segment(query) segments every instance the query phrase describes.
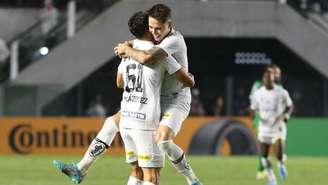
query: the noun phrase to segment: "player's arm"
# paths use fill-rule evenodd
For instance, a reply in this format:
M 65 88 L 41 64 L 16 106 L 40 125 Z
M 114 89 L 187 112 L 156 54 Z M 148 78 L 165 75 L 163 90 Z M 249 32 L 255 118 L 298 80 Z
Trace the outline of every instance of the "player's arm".
M 179 70 L 174 73 L 176 77 L 184 86 L 189 87 L 193 87 L 195 84 L 194 77 L 191 73 L 185 72 L 187 71 L 183 68 L 180 68 Z
M 256 111 L 250 108 L 249 111 L 251 120 L 253 120 L 255 118 L 256 112 Z
M 117 54 L 122 57 L 130 57 L 134 59 L 143 64 L 151 64 L 155 62 L 160 61 L 172 54 L 178 51 L 183 48 L 184 42 L 183 38 L 184 37 L 175 35 L 175 36 L 172 35 L 167 37 L 163 40 L 162 40 L 160 44 L 155 46 L 149 50 L 144 51 L 133 48 L 132 47 L 131 45 L 126 42 L 122 44 L 120 44 L 116 47 L 114 49 Z
M 251 97 L 255 92 L 257 90 L 261 87 L 262 84 L 260 80 L 259 82 L 258 80 L 254 82 L 251 88 L 251 90 L 249 94 L 249 99 L 251 99 Z
M 115 53 L 121 57 L 123 58 L 130 57 L 139 62 L 146 65 L 151 64 L 157 61 L 160 61 L 167 57 L 168 55 L 164 50 L 156 46 L 148 50 L 141 50 L 133 48 L 128 42 L 127 42 L 120 44 L 114 48 Z
M 256 115 L 256 111 L 260 110 L 259 109 L 259 105 L 256 98 L 256 93 L 254 93 L 250 98 L 250 108 L 249 110 L 251 119 L 253 120 L 254 119 Z
M 182 67 L 172 56 L 167 56 L 169 57 L 165 60 L 167 61 L 161 64 L 166 67 L 167 72 L 171 75 L 175 75 L 175 76 L 179 82 L 181 82 L 184 86 L 189 87 L 193 87 L 195 84 L 194 78 L 192 74 L 187 72 L 187 70 Z
M 284 111 L 283 115 L 283 119 L 287 124 L 287 122 L 289 119 L 292 113 L 294 108 L 292 104 L 291 106 L 287 106 Z
M 118 88 L 122 88 L 124 87 L 123 72 L 124 64 L 124 60 L 123 58 L 119 66 L 118 67 L 116 79 L 116 84 Z
M 284 121 L 286 124 L 289 119 L 293 111 L 293 104 L 291 99 L 287 91 L 285 89 L 284 91 L 284 100 L 285 108 L 283 112 L 278 116 L 277 121 Z
M 288 92 L 289 91 L 284 90 L 284 94 L 286 107 L 283 114 L 283 119 L 287 124 L 287 122 L 289 119 L 294 109 L 294 106 L 291 98 Z
M 124 87 L 123 74 L 119 72 L 117 72 L 116 84 L 118 88 L 123 88 Z

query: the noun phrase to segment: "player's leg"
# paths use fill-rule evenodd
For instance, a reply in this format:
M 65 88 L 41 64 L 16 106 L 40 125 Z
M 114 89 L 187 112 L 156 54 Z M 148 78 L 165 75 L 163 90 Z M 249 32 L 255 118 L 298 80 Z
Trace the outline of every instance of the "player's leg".
M 264 167 L 268 174 L 268 185 L 276 185 L 277 183 L 276 178 L 273 171 L 271 161 L 269 159 L 270 144 L 264 143 L 264 142 L 260 140 L 261 157 L 262 155 L 261 161 Z
M 284 152 L 285 148 L 284 144 L 284 140 L 280 139 L 277 141 L 276 148 L 277 165 L 278 167 L 279 173 L 281 180 L 286 180 L 287 176 L 287 169 L 284 162 Z
M 143 181 L 142 178 L 143 180 L 143 172 L 141 167 L 139 167 L 137 160 L 136 162 L 132 162 L 131 165 L 131 172 L 127 185 L 142 185 Z
M 161 120 L 159 128 L 156 134 L 156 140 L 160 150 L 167 155 L 171 162 L 178 172 L 184 175 L 190 185 L 201 185 L 201 183 L 195 174 L 186 158 L 183 150 L 177 145 L 173 141 L 174 137 L 179 131 L 181 127 L 182 123 L 188 115 L 189 111 L 180 111 L 184 109 L 171 108 L 165 108 L 164 113 Z
M 282 126 L 281 132 L 280 135 L 281 133 L 280 137 L 282 141 L 283 151 L 283 162 L 286 163 L 287 159 L 286 147 L 287 131 L 287 126 L 285 122 Z
M 159 185 L 160 178 L 159 180 L 160 174 L 160 168 L 142 168 L 143 173 L 144 177 L 143 176 L 143 181 L 142 185 Z
M 120 131 L 122 139 L 124 144 L 126 156 L 126 162 L 130 164 L 131 164 L 131 172 L 127 185 L 140 185 L 142 184 L 143 174 L 141 167 L 138 164 L 137 148 L 133 138 L 134 134 L 134 131 L 130 129 L 120 128 Z
M 258 155 L 258 167 L 257 171 L 258 170 L 256 174 L 256 179 L 261 180 L 267 178 L 267 172 L 264 167 L 261 160 L 262 159 L 261 152 L 259 152 Z M 256 134 L 258 135 L 259 119 L 260 121 L 258 113 L 256 113 L 255 118 L 253 120 L 253 126 L 256 130 Z
M 106 119 L 101 130 L 98 133 L 96 137 L 92 142 L 89 147 L 84 156 L 81 160 L 77 165 L 79 169 L 79 171 L 80 169 L 84 175 L 90 167 L 101 155 L 105 153 L 113 141 L 118 131 L 119 131 L 118 126 L 120 117 L 120 113 L 119 112 Z
M 101 130 L 98 133 L 96 137 L 92 142 L 88 148 L 86 152 L 80 162 L 76 164 L 74 163 L 69 164 L 63 163 L 57 160 L 54 160 L 53 163 L 55 167 L 62 171 L 65 174 L 70 177 L 73 182 L 77 184 L 82 182 L 85 175 L 90 166 L 104 153 L 111 144 L 118 131 L 118 126 L 120 117 L 120 113 L 119 112 L 114 115 L 106 119 Z
M 143 184 L 146 185 L 159 185 L 159 182 L 160 170 L 164 165 L 164 160 L 165 158 L 163 154 L 159 149 L 154 138 L 154 131 L 144 130 L 134 130 L 133 133 L 134 133 L 133 138 L 137 148 L 138 158 L 138 163 L 141 168 L 142 168 L 143 174 Z

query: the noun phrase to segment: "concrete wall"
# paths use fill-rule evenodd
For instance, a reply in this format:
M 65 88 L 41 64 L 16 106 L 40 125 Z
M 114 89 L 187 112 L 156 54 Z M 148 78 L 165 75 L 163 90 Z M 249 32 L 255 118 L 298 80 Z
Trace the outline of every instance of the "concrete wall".
M 276 37 L 288 47 L 306 60 L 316 69 L 328 77 L 328 65 L 326 65 L 328 42 L 327 35 L 299 15 L 287 5 L 282 5 L 272 2 L 246 2 L 234 3 L 227 1 L 222 2 L 218 1 L 200 2 L 196 1 L 166 1 L 172 8 L 174 22 L 177 28 L 187 37 Z M 139 0 L 137 1 L 121 1 L 100 16 L 72 39 L 64 43 L 35 65 L 33 65 L 23 71 L 16 81 L 17 83 L 28 84 L 64 84 L 65 87 L 69 88 L 104 64 L 107 61 L 114 56 L 112 51 L 117 43 L 131 38 L 127 26 L 127 21 L 133 12 L 146 9 L 152 6 L 156 1 Z
M 40 10 L 36 9 L 24 9 L 0 8 L 0 37 L 7 41 L 9 41 L 38 21 L 37 16 Z

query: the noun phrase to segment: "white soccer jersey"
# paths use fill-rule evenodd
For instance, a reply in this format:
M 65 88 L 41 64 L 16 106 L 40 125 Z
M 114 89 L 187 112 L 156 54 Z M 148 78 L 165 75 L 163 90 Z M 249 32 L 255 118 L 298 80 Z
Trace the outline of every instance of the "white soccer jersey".
M 165 62 L 157 62 L 151 65 L 143 65 L 139 63 L 131 58 L 129 58 L 122 61 L 119 66 L 118 71 L 123 75 L 124 87 L 123 97 L 121 103 L 121 120 L 120 125 L 124 128 L 129 128 L 147 130 L 154 130 L 158 128 L 158 126 L 160 115 L 160 93 L 165 72 L 172 74 L 182 67 L 174 60 L 167 59 Z M 137 49 L 147 50 L 153 47 L 152 42 L 138 40 L 134 40 L 133 47 Z
M 163 39 L 160 44 L 156 45 L 156 47 L 158 47 L 164 50 L 168 55 L 173 57 L 184 69 L 188 71 L 188 67 L 187 48 L 184 39 L 180 32 L 176 31 L 172 29 L 168 36 Z M 184 88 L 183 84 L 182 83 L 178 81 L 176 77 L 172 75 L 165 75 L 165 79 L 162 88 L 161 95 L 169 95 L 178 93 L 185 96 L 191 96 L 190 92 L 190 88 Z
M 286 107 L 292 106 L 292 101 L 290 97 L 288 92 L 282 87 L 274 85 L 273 89 L 269 90 L 264 86 L 257 90 L 252 97 L 251 102 L 251 109 L 258 112 L 260 117 L 259 134 L 268 136 L 269 137 L 273 137 L 279 132 L 280 132 L 285 123 L 281 120 L 276 121 L 280 115 L 284 112 Z

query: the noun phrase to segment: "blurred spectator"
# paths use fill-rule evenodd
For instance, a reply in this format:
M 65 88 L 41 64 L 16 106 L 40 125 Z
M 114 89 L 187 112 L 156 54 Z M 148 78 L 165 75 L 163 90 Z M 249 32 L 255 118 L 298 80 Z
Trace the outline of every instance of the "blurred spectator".
M 1 38 L 0 39 L 0 65 L 1 65 L 5 62 L 9 55 L 9 51 L 5 41 Z
M 328 1 L 326 0 L 301 0 L 297 1 L 299 2 L 298 6 L 302 9 L 309 12 L 323 14 L 327 13 L 328 9 Z
M 45 36 L 46 35 L 58 24 L 59 13 L 57 9 L 53 6 L 52 1 L 53 0 L 45 0 L 44 3 L 44 7 L 41 14 L 42 24 L 41 26 L 42 32 Z
M 224 98 L 222 96 L 218 96 L 220 97 L 217 97 L 215 103 L 213 107 L 213 114 L 217 116 L 223 116 L 225 114 L 224 109 Z
M 197 88 L 193 88 L 191 92 L 192 96 L 191 106 L 190 113 L 191 116 L 203 116 L 205 115 L 205 111 L 203 107 L 203 105 L 199 97 L 200 93 L 198 89 Z
M 238 88 L 236 94 L 236 95 L 234 99 L 234 115 L 243 116 L 248 114 L 247 108 L 248 106 L 248 99 L 246 95 L 245 90 L 242 88 Z
M 106 110 L 104 106 L 103 105 L 102 101 L 102 97 L 101 95 L 97 95 L 95 100 L 91 102 L 90 107 L 87 109 L 86 114 L 89 116 L 95 116 L 102 117 L 106 117 Z

